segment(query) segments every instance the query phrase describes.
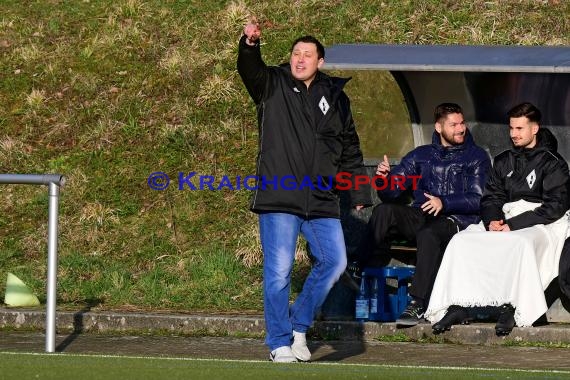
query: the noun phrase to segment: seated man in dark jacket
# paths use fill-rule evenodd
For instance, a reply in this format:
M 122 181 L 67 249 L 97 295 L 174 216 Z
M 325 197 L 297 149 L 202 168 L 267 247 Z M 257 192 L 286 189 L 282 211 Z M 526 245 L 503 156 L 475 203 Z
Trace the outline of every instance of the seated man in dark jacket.
M 543 291 L 558 274 L 558 260 L 568 231 L 568 220 L 567 211 L 570 206 L 570 178 L 568 166 L 565 160 L 557 151 L 557 140 L 550 131 L 539 126 L 542 113 L 531 103 L 522 103 L 509 110 L 510 136 L 514 147 L 497 155 L 481 201 L 481 213 L 482 223 L 454 236 L 448 246 L 435 283 L 426 316 L 433 324 L 434 332 L 440 333 L 450 329 L 451 325 L 466 322 L 472 315 L 465 307 L 501 306 L 497 320 L 496 335 L 508 335 L 515 325 L 530 326 L 548 309 Z
M 391 168 L 386 157 L 378 166 L 376 173 L 383 181 L 378 180 L 377 187 L 386 189 L 377 191 L 383 202 L 375 207 L 368 225 L 368 230 L 361 245 L 357 251 L 356 260 L 361 264 L 371 253 L 383 255 L 388 262 L 387 249 L 394 232 L 417 244 L 416 261 L 416 269 L 410 291 L 412 301 L 396 322 L 401 325 L 412 326 L 418 323 L 423 316 L 445 247 L 453 235 L 470 224 L 479 222 L 479 212 L 480 200 L 490 163 L 489 155 L 475 143 L 466 126 L 462 110 L 458 104 L 446 103 L 437 106 L 434 113 L 435 127 L 431 144 L 418 147 L 407 154 L 398 165 Z M 404 189 L 413 189 L 413 202 L 411 206 L 385 202 L 398 197 Z M 403 186 L 383 186 L 387 183 L 393 183 L 396 177 Z

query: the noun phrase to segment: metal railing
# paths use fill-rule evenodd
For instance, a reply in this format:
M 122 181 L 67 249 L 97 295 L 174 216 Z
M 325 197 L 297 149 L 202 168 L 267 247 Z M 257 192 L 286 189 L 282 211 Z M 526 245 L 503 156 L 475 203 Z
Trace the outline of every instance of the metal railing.
M 47 185 L 49 189 L 48 224 L 48 257 L 47 280 L 46 332 L 45 351 L 51 353 L 55 351 L 56 302 L 57 276 L 57 256 L 58 234 L 58 214 L 59 188 L 64 185 L 65 179 L 62 175 L 56 174 L 0 174 L 0 184 L 18 184 Z

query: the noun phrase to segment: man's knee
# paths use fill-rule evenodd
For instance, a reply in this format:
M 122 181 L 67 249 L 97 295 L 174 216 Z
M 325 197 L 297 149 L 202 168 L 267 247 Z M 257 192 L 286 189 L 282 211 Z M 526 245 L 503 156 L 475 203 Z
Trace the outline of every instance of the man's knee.
M 331 265 L 330 271 L 330 275 L 335 282 L 339 279 L 346 269 L 347 265 L 347 261 L 346 257 L 342 259 L 337 261 Z
M 369 227 L 373 229 L 377 234 L 379 231 L 388 232 L 389 228 L 397 227 L 397 218 L 396 207 L 401 207 L 403 206 L 386 203 L 386 204 L 383 203 L 376 206 L 373 211 L 369 221 Z
M 342 254 L 336 255 L 330 255 L 321 262 L 327 272 L 341 275 L 345 271 L 347 264 L 347 257 L 346 252 L 342 252 Z
M 394 208 L 396 205 L 388 203 L 381 203 L 377 205 L 376 205 L 373 210 L 372 212 L 371 219 L 376 218 L 391 216 L 393 213 Z
M 277 295 L 290 285 L 290 279 L 286 277 L 276 277 L 272 278 L 264 278 L 264 291 L 265 295 L 271 297 Z

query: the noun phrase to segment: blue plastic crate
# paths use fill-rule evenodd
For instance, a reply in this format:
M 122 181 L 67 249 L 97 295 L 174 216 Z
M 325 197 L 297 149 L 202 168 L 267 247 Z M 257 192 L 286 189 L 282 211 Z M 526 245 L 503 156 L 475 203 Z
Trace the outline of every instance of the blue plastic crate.
M 378 313 L 370 313 L 369 321 L 395 321 L 405 309 L 411 299 L 408 293 L 408 286 L 409 280 L 413 275 L 415 271 L 415 267 L 395 266 L 388 266 L 386 267 L 369 267 L 364 269 L 364 275 L 371 281 L 376 277 L 378 284 Z M 388 291 L 387 282 L 390 278 L 396 280 L 398 285 L 395 294 Z

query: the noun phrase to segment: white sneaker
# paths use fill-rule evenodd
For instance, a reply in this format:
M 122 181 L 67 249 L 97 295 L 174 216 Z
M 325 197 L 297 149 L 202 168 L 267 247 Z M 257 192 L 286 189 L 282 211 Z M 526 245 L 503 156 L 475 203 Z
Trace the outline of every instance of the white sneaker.
M 292 352 L 297 359 L 304 362 L 310 361 L 311 357 L 311 353 L 307 346 L 306 338 L 306 334 L 304 333 L 293 331 L 293 343 L 291 347 Z
M 284 363 L 288 363 L 297 362 L 297 359 L 293 353 L 290 346 L 282 346 L 270 352 L 270 360 L 274 362 Z

